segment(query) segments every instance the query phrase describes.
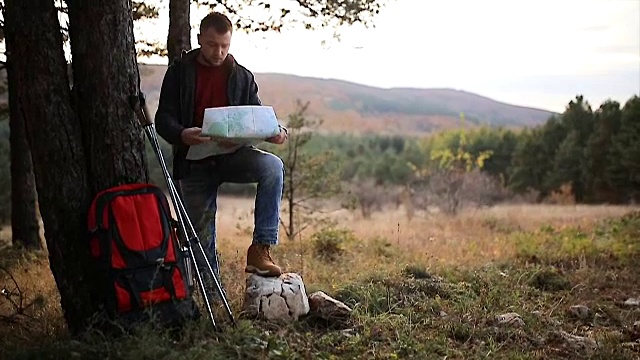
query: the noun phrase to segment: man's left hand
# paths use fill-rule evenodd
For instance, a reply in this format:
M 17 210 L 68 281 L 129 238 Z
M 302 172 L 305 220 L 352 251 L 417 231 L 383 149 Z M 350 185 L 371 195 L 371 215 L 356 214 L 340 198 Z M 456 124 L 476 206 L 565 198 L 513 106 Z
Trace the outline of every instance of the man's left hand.
M 287 133 L 284 129 L 280 129 L 280 133 L 277 135 L 266 139 L 267 142 L 275 144 L 281 144 L 285 142 L 285 141 L 288 137 Z

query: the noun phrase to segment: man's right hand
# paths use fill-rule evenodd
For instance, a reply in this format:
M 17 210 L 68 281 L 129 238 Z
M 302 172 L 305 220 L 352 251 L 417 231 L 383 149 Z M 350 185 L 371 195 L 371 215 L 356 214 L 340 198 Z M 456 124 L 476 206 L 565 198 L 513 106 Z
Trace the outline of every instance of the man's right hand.
M 181 139 L 183 143 L 190 146 L 204 143 L 208 142 L 212 140 L 212 138 L 207 136 L 202 136 L 202 129 L 198 127 L 193 127 L 189 128 L 185 128 L 181 133 Z

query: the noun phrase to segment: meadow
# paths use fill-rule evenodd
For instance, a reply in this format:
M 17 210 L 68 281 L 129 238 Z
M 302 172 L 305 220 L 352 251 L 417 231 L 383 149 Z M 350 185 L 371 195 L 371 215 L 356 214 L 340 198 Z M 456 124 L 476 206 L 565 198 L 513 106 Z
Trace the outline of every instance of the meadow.
M 147 329 L 114 340 L 92 330 L 81 338 L 70 338 L 66 332 L 46 254 L 30 254 L 4 247 L 0 256 L 0 285 L 17 296 L 0 296 L 0 359 L 88 358 L 133 359 L 356 359 L 468 359 L 472 358 L 519 359 L 581 358 L 598 359 L 635 359 L 640 357 L 640 306 L 634 303 L 640 296 L 640 208 L 627 206 L 549 205 L 500 205 L 492 207 L 464 210 L 455 216 L 418 212 L 409 221 L 402 206 L 384 209 L 365 219 L 345 209 L 329 214 L 336 221 L 332 227 L 310 228 L 294 240 L 283 240 L 273 251 L 274 258 L 285 270 L 302 275 L 308 293 L 320 290 L 352 307 L 352 318 L 344 323 L 328 323 L 305 317 L 288 326 L 257 320 L 239 319 L 237 326 L 217 335 L 208 328 L 206 320 L 189 325 L 179 336 Z M 223 282 L 235 313 L 240 311 L 244 294 L 244 264 L 252 223 L 252 199 L 224 197 L 219 200 L 218 233 Z M 11 230 L 3 228 L 0 238 L 8 239 Z

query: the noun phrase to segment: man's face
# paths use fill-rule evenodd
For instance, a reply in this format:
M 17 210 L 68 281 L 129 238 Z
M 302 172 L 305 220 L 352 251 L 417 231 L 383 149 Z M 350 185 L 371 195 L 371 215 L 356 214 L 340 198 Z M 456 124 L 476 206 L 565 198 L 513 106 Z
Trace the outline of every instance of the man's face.
M 202 59 L 211 66 L 219 66 L 224 62 L 229 50 L 231 39 L 231 32 L 229 31 L 223 34 L 218 33 L 214 28 L 209 28 L 198 35 L 198 43 L 202 49 L 200 51 Z

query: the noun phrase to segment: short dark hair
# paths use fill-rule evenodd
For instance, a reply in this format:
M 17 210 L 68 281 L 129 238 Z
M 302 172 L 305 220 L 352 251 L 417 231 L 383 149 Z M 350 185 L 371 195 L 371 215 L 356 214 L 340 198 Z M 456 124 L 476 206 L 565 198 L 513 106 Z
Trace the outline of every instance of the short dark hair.
M 210 28 L 214 28 L 216 32 L 220 34 L 224 34 L 229 31 L 229 32 L 233 32 L 233 27 L 231 22 L 227 16 L 221 13 L 217 12 L 212 12 L 203 18 L 200 24 L 200 33 L 202 33 L 206 30 Z

